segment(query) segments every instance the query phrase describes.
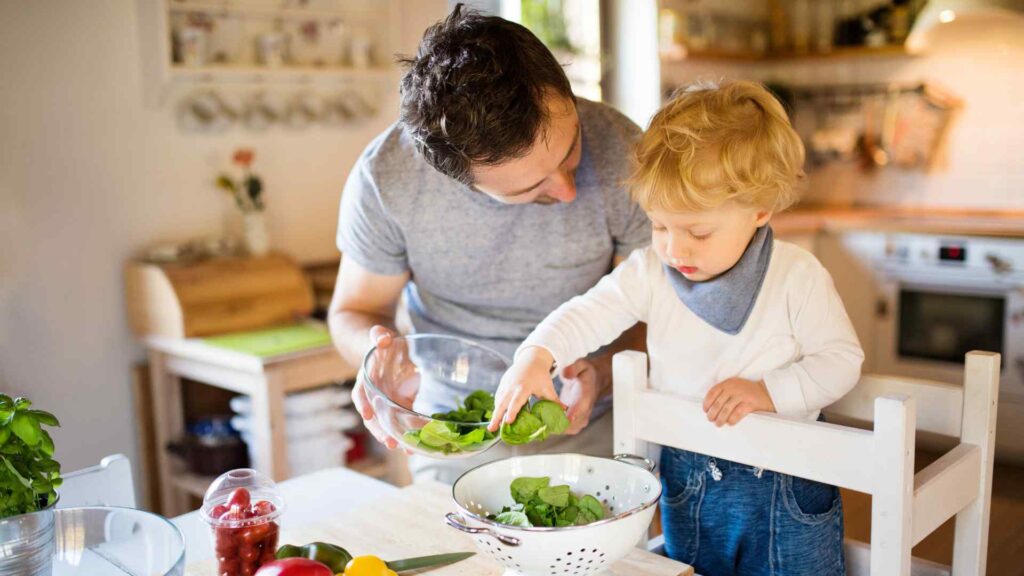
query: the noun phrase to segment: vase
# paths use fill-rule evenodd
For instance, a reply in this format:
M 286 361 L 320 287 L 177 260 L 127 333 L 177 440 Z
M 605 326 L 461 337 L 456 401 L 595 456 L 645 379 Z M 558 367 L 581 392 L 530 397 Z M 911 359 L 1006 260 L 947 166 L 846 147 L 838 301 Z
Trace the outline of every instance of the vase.
M 247 253 L 251 256 L 257 257 L 266 255 L 269 251 L 269 239 L 264 212 L 260 211 L 248 212 L 243 214 L 243 224 L 244 242 Z
M 54 512 L 56 501 L 47 507 L 38 511 L 0 519 L 0 574 L 14 574 L 28 576 L 50 576 L 52 569 L 52 563 L 55 550 Z

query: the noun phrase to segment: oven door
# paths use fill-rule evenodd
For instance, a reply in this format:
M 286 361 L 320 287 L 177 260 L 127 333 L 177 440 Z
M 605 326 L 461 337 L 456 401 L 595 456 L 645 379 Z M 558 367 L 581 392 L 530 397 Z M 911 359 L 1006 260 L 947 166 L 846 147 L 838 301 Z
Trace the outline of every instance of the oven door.
M 883 373 L 942 380 L 957 383 L 961 382 L 964 356 L 970 350 L 985 350 L 1005 354 L 1008 296 L 1006 291 L 976 287 L 955 287 L 906 281 L 893 280 L 883 284 L 881 297 L 876 312 L 876 341 L 873 347 L 874 370 Z
M 944 381 L 962 385 L 964 355 L 971 350 L 998 351 L 1002 356 L 996 442 L 996 456 L 1000 461 L 1024 463 L 1024 293 L 1019 287 L 999 286 L 953 286 L 922 281 L 918 278 L 890 279 L 880 284 L 881 292 L 877 305 L 874 342 L 865 346 L 872 359 L 870 372 Z M 941 448 L 949 447 L 918 436 L 918 443 L 924 447 Z

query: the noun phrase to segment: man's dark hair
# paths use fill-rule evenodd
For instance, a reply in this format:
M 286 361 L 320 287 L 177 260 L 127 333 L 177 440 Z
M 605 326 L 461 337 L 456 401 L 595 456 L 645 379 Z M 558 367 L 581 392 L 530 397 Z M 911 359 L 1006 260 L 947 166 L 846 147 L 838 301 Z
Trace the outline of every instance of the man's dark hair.
M 472 183 L 471 164 L 496 165 L 529 152 L 539 131 L 545 129 L 549 120 L 543 97 L 548 90 L 572 100 L 572 90 L 562 67 L 544 44 L 525 27 L 498 17 L 486 16 L 464 8 L 460 2 L 447 18 L 428 28 L 415 57 L 399 60 L 408 67 L 401 81 L 400 120 L 413 139 L 420 153 L 438 171 L 467 185 Z

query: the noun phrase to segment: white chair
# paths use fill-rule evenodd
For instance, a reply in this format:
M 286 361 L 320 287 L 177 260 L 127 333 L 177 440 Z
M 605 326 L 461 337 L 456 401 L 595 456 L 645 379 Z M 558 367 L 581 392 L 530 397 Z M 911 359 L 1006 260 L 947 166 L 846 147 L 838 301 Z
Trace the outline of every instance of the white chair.
M 863 544 L 847 542 L 847 565 L 850 576 L 911 575 L 911 548 L 951 517 L 956 516 L 952 576 L 984 576 L 986 568 L 1000 358 L 999 354 L 973 351 L 967 354 L 963 387 L 930 381 L 864 375 L 854 390 L 827 411 L 855 420 L 873 421 L 873 431 L 823 422 L 798 421 L 767 414 L 751 414 L 734 427 L 715 428 L 705 417 L 700 402 L 648 389 L 646 354 L 631 351 L 617 354 L 614 359 L 614 452 L 647 455 L 653 444 L 667 445 L 872 494 L 871 551 Z M 958 445 L 920 472 L 914 475 L 915 429 L 961 439 Z M 915 566 L 914 573 L 935 572 Z
M 99 465 L 71 472 L 63 475 L 63 482 L 58 491 L 60 497 L 56 508 L 67 508 L 89 506 L 113 506 L 135 508 L 136 504 L 130 460 L 124 454 L 115 454 L 103 458 Z

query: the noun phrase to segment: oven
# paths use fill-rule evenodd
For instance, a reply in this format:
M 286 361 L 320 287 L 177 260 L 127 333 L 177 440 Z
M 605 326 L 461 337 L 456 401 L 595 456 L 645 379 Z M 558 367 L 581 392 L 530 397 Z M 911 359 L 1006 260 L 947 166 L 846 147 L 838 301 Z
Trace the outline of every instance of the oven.
M 874 318 L 869 324 L 871 334 L 861 336 L 867 359 L 866 368 L 872 372 L 938 380 L 954 383 L 962 383 L 964 354 L 971 350 L 993 351 L 1002 354 L 996 455 L 1000 460 L 1024 462 L 1024 238 L 1018 239 L 864 232 L 851 234 L 848 242 L 868 265 L 874 280 Z

